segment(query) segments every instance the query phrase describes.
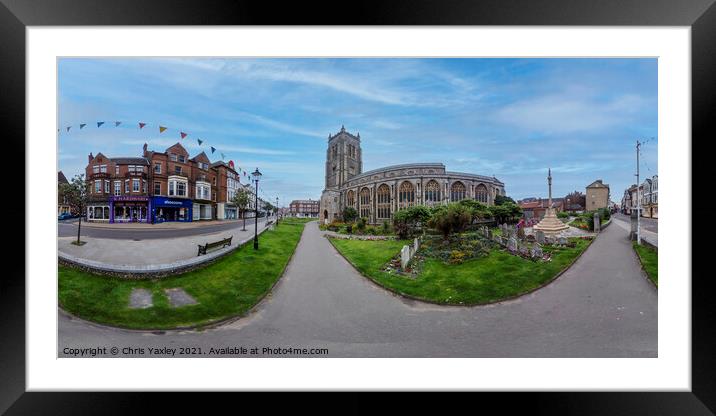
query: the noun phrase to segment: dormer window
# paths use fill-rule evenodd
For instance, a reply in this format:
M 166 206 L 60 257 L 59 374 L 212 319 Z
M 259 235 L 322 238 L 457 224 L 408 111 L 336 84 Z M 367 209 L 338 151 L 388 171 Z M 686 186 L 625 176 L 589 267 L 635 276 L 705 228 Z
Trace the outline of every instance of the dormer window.
M 178 155 L 178 161 L 181 163 L 185 163 L 186 161 L 186 159 L 184 155 Z

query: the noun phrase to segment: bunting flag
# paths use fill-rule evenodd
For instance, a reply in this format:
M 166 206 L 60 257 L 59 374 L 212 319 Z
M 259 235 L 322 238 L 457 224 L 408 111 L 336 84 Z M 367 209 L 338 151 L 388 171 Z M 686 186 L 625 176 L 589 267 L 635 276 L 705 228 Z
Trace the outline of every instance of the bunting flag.
M 233 160 L 229 160 L 229 166 L 233 169 L 235 169 L 240 175 L 243 171 L 243 176 L 247 176 L 247 172 L 245 171 L 235 164 Z M 138 122 L 139 130 L 143 129 L 149 123 L 143 122 Z M 159 126 L 159 132 L 160 134 L 168 130 L 168 127 L 163 126 Z M 179 131 L 182 140 L 183 139 L 186 138 L 189 134 L 183 131 Z M 104 121 L 96 121 L 97 129 L 107 122 Z M 197 142 L 201 147 L 206 140 L 204 140 L 197 138 Z M 214 154 L 218 149 L 210 145 L 211 154 Z M 114 126 L 117 127 L 124 122 L 121 121 L 114 121 Z M 222 161 L 226 159 L 226 155 L 222 152 L 219 152 Z M 66 126 L 66 132 L 70 133 L 70 131 L 73 126 Z M 79 128 L 82 129 L 88 124 L 86 123 L 79 124 Z M 59 134 L 61 129 L 57 128 Z

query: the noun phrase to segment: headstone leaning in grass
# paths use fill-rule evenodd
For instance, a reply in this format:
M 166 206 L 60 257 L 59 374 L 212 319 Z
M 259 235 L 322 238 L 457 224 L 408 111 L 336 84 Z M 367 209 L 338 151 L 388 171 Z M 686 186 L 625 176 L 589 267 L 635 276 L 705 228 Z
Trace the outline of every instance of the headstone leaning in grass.
M 514 252 L 517 250 L 517 239 L 513 237 L 510 237 L 507 244 L 508 248 L 509 251 Z
M 568 241 L 566 237 L 560 236 L 558 239 L 558 244 L 561 245 L 566 245 Z
M 541 259 L 543 257 L 543 253 L 542 248 L 539 244 L 535 244 L 532 248 L 531 254 L 533 258 Z
M 404 245 L 401 250 L 401 269 L 405 269 L 410 260 L 409 246 L 408 245 Z
M 545 242 L 545 235 L 543 231 L 539 230 L 536 233 L 536 239 L 537 243 L 542 244 L 546 243 Z

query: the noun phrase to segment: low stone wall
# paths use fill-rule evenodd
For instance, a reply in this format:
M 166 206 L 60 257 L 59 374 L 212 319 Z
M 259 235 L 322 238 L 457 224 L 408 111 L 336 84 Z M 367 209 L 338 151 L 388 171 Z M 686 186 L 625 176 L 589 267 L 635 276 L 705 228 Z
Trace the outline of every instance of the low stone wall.
M 59 264 L 67 265 L 73 267 L 92 273 L 128 279 L 154 279 L 171 276 L 182 273 L 205 267 L 217 260 L 231 253 L 244 245 L 253 241 L 253 235 L 230 246 L 215 250 L 203 255 L 166 264 L 146 265 L 137 265 L 109 264 L 87 259 L 79 258 L 69 254 L 58 251 L 58 260 Z M 267 227 L 259 228 L 258 233 L 260 234 L 267 230 L 275 228 L 273 225 Z

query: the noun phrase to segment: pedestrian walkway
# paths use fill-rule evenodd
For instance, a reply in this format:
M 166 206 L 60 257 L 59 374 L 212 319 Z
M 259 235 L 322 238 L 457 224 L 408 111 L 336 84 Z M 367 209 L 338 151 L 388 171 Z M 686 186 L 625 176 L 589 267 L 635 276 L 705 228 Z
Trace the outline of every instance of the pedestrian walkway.
M 130 240 L 84 237 L 80 238 L 87 243 L 81 246 L 71 244 L 77 237 L 58 237 L 58 255 L 62 259 L 96 269 L 119 272 L 138 273 L 160 272 L 166 270 L 175 270 L 195 266 L 223 255 L 240 245 L 254 238 L 254 227 L 247 224 L 246 230 L 242 231 L 241 223 L 237 222 L 235 227 L 228 230 L 213 233 L 176 238 L 156 239 L 141 239 L 141 233 L 137 233 L 137 238 Z M 198 256 L 198 246 L 224 239 L 232 236 L 232 245 L 227 247 L 210 251 L 206 255 Z M 267 228 L 264 223 L 259 223 L 258 232 L 263 233 Z
M 60 314 L 59 331 L 59 356 L 63 347 L 78 348 L 101 345 L 111 339 L 113 343 L 141 347 L 154 346 L 158 344 L 209 348 L 249 344 L 257 346 L 317 348 L 326 348 L 330 357 L 657 357 L 657 291 L 646 278 L 623 229 L 612 226 L 604 230 L 570 269 L 546 287 L 514 300 L 486 306 L 466 307 L 439 306 L 401 298 L 378 286 L 359 274 L 333 247 L 314 222 L 308 224 L 284 275 L 265 301 L 258 305 L 250 316 L 216 328 L 199 331 L 168 331 L 160 335 L 101 327 Z
M 653 245 L 654 247 L 658 247 L 658 233 L 653 232 L 642 228 L 640 233 L 642 240 L 646 241 L 649 244 Z M 631 223 L 620 218 L 613 216 L 612 221 L 622 229 L 627 231 L 627 236 L 631 229 Z

